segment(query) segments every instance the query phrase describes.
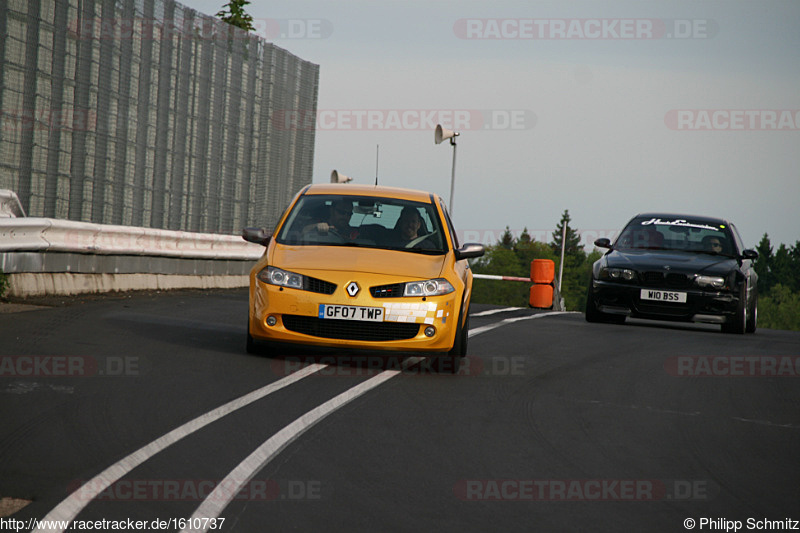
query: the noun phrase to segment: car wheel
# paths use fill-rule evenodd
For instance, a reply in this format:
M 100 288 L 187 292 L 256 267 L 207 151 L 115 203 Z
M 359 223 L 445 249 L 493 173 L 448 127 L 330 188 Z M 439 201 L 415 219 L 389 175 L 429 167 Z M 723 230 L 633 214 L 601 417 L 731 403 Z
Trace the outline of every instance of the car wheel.
M 460 369 L 462 360 L 466 355 L 468 342 L 469 320 L 469 315 L 467 315 L 463 325 L 459 322 L 456 333 L 454 344 L 450 351 L 445 355 L 436 357 L 434 363 L 434 367 L 437 373 L 452 374 L 456 374 Z
M 597 305 L 591 291 L 591 285 L 587 292 L 585 314 L 586 321 L 592 323 L 605 323 L 624 324 L 626 316 L 622 315 L 615 315 L 602 312 L 597 309 Z
M 757 290 L 754 289 L 753 293 L 752 302 L 748 315 L 745 328 L 745 333 L 754 333 L 757 328 L 758 302 L 758 297 Z
M 246 351 L 248 354 L 261 355 L 265 355 L 269 356 L 270 352 L 268 348 L 269 344 L 265 341 L 257 341 L 250 333 L 250 323 L 248 319 L 246 342 Z
M 735 314 L 729 322 L 727 322 L 721 326 L 722 331 L 726 333 L 737 334 L 741 334 L 745 333 L 748 321 L 746 296 L 747 292 L 746 283 L 742 285 Z

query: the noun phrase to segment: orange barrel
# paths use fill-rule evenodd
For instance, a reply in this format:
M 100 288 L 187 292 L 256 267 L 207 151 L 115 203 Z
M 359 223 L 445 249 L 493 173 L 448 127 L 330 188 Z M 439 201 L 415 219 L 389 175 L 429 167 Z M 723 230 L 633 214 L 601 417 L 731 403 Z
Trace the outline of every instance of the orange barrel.
M 535 284 L 531 286 L 529 301 L 530 306 L 536 308 L 551 308 L 553 304 L 553 294 L 554 290 L 552 285 L 548 284 Z
M 534 259 L 531 263 L 531 271 L 530 278 L 533 283 L 537 283 L 548 284 L 553 282 L 555 273 L 555 264 L 553 260 L 543 259 Z

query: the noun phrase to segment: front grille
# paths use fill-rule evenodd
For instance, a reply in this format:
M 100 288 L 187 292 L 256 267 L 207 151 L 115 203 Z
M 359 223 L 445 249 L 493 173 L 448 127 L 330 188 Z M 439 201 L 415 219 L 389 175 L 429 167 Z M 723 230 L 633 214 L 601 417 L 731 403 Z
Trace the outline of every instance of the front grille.
M 687 288 L 691 285 L 692 281 L 691 277 L 684 274 L 676 273 L 670 273 L 666 275 L 666 283 L 668 287 L 677 288 Z
M 662 272 L 647 271 L 643 273 L 643 282 L 646 284 L 657 285 L 663 282 L 664 276 Z
M 337 287 L 335 284 L 322 280 L 306 276 L 304 276 L 304 285 L 303 289 L 307 291 L 329 295 L 334 293 Z
M 367 341 L 387 341 L 411 339 L 419 333 L 420 324 L 389 322 L 377 322 L 324 319 L 309 316 L 283 315 L 283 324 L 288 330 L 317 337 L 335 339 Z
M 399 297 L 403 296 L 405 288 L 405 283 L 394 284 L 371 287 L 370 290 L 371 295 L 376 298 Z
M 642 278 L 645 285 L 666 287 L 673 288 L 687 288 L 691 286 L 693 278 L 685 274 L 679 273 L 664 273 L 656 271 L 647 271 L 649 272 L 644 272 Z

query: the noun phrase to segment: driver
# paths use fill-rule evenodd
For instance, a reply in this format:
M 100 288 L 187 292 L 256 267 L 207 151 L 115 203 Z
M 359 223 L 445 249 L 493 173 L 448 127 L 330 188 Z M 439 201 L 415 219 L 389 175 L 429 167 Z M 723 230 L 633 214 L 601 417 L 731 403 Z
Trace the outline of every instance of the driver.
M 705 236 L 702 240 L 703 247 L 706 252 L 719 254 L 723 252 L 723 246 L 721 240 L 715 234 L 710 236 Z
M 326 234 L 330 232 L 341 237 L 352 240 L 357 238 L 359 233 L 358 228 L 350 226 L 350 221 L 353 211 L 353 207 L 350 201 L 343 199 L 338 199 L 331 204 L 327 222 L 323 221 L 305 227 L 304 232 L 315 230 L 321 234 Z

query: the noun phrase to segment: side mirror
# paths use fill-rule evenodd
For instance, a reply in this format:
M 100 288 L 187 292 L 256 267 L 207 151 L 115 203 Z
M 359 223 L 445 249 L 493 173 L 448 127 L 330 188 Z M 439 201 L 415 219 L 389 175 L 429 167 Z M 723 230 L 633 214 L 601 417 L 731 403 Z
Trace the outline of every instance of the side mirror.
M 481 257 L 485 254 L 485 249 L 483 245 L 475 243 L 466 243 L 460 248 L 455 250 L 455 256 L 457 260 Z
M 742 258 L 747 259 L 754 260 L 758 258 L 758 252 L 752 249 L 744 249 L 742 253 Z
M 611 249 L 612 247 L 610 240 L 607 238 L 599 238 L 594 241 L 594 245 L 598 247 L 604 248 Z
M 242 238 L 246 241 L 262 245 L 267 247 L 273 235 L 264 228 L 259 228 L 249 227 L 242 230 Z

